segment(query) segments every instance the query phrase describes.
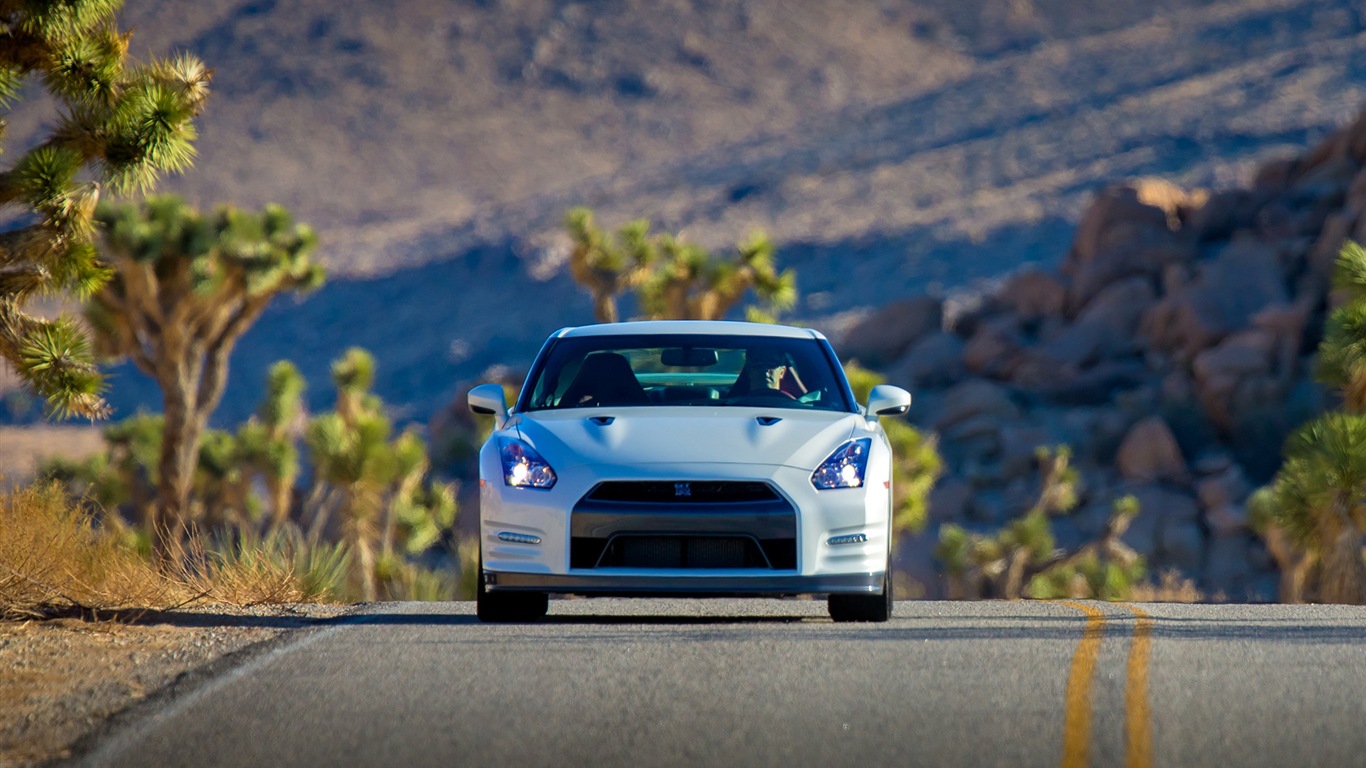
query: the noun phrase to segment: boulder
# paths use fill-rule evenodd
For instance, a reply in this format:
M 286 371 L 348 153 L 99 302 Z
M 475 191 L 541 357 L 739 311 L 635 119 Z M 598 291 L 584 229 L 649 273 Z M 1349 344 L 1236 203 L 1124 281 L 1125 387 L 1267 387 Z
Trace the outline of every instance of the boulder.
M 1263 308 L 1252 317 L 1253 326 L 1270 334 L 1275 345 L 1273 369 L 1282 382 L 1287 383 L 1297 374 L 1297 363 L 1303 344 L 1306 329 L 1314 309 L 1309 300 L 1299 300 L 1290 305 L 1274 305 Z
M 916 343 L 895 363 L 886 370 L 889 382 L 901 384 L 910 388 L 948 386 L 960 381 L 966 374 L 963 359 L 965 343 L 958 335 L 944 331 L 929 334 Z
M 1202 584 L 1210 594 L 1221 593 L 1227 598 L 1235 600 L 1246 599 L 1247 582 L 1256 575 L 1256 569 L 1252 566 L 1249 555 L 1249 541 L 1246 533 L 1235 533 L 1223 534 L 1215 533 L 1208 543 Z
M 929 520 L 935 523 L 962 521 L 973 498 L 973 490 L 970 484 L 956 475 L 947 475 L 940 478 L 931 491 L 929 497 Z
M 1190 360 L 1228 335 L 1247 326 L 1255 314 L 1267 306 L 1289 303 L 1278 254 L 1272 246 L 1248 241 L 1237 241 L 1225 247 L 1214 261 L 1202 265 L 1196 277 L 1189 285 L 1157 302 L 1143 316 L 1138 333 L 1155 349 L 1181 360 Z
M 846 333 L 840 346 L 841 354 L 847 359 L 855 359 L 868 366 L 879 367 L 890 363 L 898 358 L 913 344 L 928 334 L 941 330 L 943 319 L 943 303 L 940 299 L 920 295 L 886 304 L 856 324 Z
M 1041 427 L 1026 423 L 1015 422 L 1003 425 L 1000 430 L 1000 457 L 1003 473 L 1008 477 L 1022 477 L 1030 474 L 1033 470 L 1036 450 L 1040 447 L 1052 445 L 1047 431 Z
M 995 378 L 1008 378 L 1020 362 L 1020 352 L 1024 343 L 1014 316 L 1006 315 L 979 324 L 964 348 L 962 356 L 963 364 L 970 373 Z
M 1288 189 L 1300 165 L 1298 159 L 1290 158 L 1272 160 L 1260 167 L 1254 177 L 1253 184 L 1254 192 L 1264 199 L 1277 195 Z
M 1348 209 L 1327 216 L 1322 229 L 1310 250 L 1309 261 L 1313 272 L 1322 279 L 1332 275 L 1336 259 L 1345 241 L 1351 237 L 1362 217 L 1359 211 Z
M 1224 239 L 1241 229 L 1250 229 L 1255 225 L 1256 215 L 1259 205 L 1256 195 L 1249 191 L 1239 189 L 1215 192 L 1210 195 L 1203 205 L 1192 212 L 1188 226 L 1189 234 L 1199 242 Z
M 1067 293 L 1067 286 L 1058 276 L 1031 267 L 1009 277 L 997 294 L 997 298 L 1023 320 L 1037 320 L 1045 317 L 1060 316 L 1064 309 Z
M 1166 421 L 1161 416 L 1150 416 L 1133 425 L 1123 439 L 1116 454 L 1116 466 L 1121 476 L 1128 480 L 1143 482 L 1162 480 L 1184 482 L 1187 478 L 1187 466 L 1175 437 Z
M 1218 450 L 1207 450 L 1199 455 L 1194 463 L 1195 471 L 1202 476 L 1208 476 L 1221 474 L 1237 466 L 1232 458 L 1228 453 Z
M 1017 372 L 1016 382 L 1032 384 L 1032 389 L 1047 398 L 1052 403 L 1070 405 L 1103 405 L 1112 401 L 1117 394 L 1138 387 L 1147 381 L 1150 373 L 1143 363 L 1136 360 L 1106 361 L 1080 372 L 1068 368 L 1050 367 L 1045 359 L 1041 361 L 1033 361 L 1028 359 Z M 1033 379 L 1023 378 L 1027 370 Z
M 1188 575 L 1198 575 L 1203 570 L 1205 551 L 1205 534 L 1195 521 L 1175 522 L 1163 525 L 1160 536 L 1160 552 L 1153 564 L 1159 568 L 1173 567 Z
M 1366 111 L 1359 114 L 1355 121 L 1341 131 L 1344 138 L 1344 148 L 1348 155 L 1360 163 L 1366 164 Z
M 1177 233 L 1187 215 L 1204 200 L 1203 194 L 1194 198 L 1178 187 L 1160 179 L 1142 179 L 1102 190 L 1080 220 L 1072 246 L 1060 269 L 1070 279 L 1067 307 L 1074 314 L 1109 284 L 1133 275 L 1157 275 L 1167 263 L 1186 261 L 1194 257 L 1193 239 Z
M 1228 503 L 1207 510 L 1204 515 L 1205 524 L 1214 535 L 1231 535 L 1248 530 L 1249 526 L 1249 518 L 1248 511 L 1244 505 Z
M 1061 366 L 1085 367 L 1101 359 L 1112 358 L 1131 353 L 1135 343 L 1134 334 L 1141 318 L 1155 298 L 1151 280 L 1143 277 L 1132 277 L 1110 285 L 1095 296 L 1082 310 L 1073 324 L 1052 340 L 1039 345 L 1035 353 Z
M 979 413 L 955 422 L 942 430 L 943 439 L 958 443 L 962 443 L 984 438 L 988 438 L 991 448 L 988 452 L 994 455 L 999 449 L 999 440 L 998 435 L 1002 427 L 1002 421 L 1000 416 L 990 413 Z
M 1206 476 L 1196 484 L 1196 492 L 1202 507 L 1207 511 L 1243 502 L 1253 490 L 1240 466 L 1231 462 L 1229 466 L 1220 472 Z
M 982 379 L 970 379 L 955 386 L 947 391 L 938 416 L 934 423 L 936 428 L 941 431 L 975 416 L 986 415 L 1002 421 L 1017 419 L 1021 412 L 1004 387 Z
M 1232 432 L 1237 424 L 1235 395 L 1246 381 L 1269 377 L 1276 355 L 1276 341 L 1270 332 L 1256 329 L 1235 334 L 1214 347 L 1197 354 L 1193 364 L 1197 397 L 1210 421 L 1226 433 Z
M 1139 502 L 1140 510 L 1121 539 L 1140 554 L 1150 558 L 1159 551 L 1159 532 L 1171 527 L 1178 527 L 1188 524 L 1197 524 L 1199 513 L 1198 504 L 1194 498 L 1171 487 L 1155 483 L 1133 486 L 1124 486 L 1117 491 L 1118 495 L 1132 494 Z

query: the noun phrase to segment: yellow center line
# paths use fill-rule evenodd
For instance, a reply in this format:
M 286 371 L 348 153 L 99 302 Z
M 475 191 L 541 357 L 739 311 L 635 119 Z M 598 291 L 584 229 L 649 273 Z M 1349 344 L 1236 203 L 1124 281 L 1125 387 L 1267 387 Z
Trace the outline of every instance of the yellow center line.
M 1133 605 L 1122 604 L 1136 616 L 1133 639 L 1127 662 L 1127 669 L 1125 703 L 1127 739 L 1126 762 L 1127 768 L 1149 768 L 1152 764 L 1152 742 L 1148 680 L 1153 620 L 1145 611 Z
M 1060 603 L 1083 613 L 1087 617 L 1082 636 L 1072 660 L 1066 688 L 1061 768 L 1085 768 L 1088 764 L 1088 753 L 1090 741 L 1091 713 L 1090 692 L 1099 653 L 1104 623 L 1104 615 L 1099 609 L 1087 604 L 1062 600 Z

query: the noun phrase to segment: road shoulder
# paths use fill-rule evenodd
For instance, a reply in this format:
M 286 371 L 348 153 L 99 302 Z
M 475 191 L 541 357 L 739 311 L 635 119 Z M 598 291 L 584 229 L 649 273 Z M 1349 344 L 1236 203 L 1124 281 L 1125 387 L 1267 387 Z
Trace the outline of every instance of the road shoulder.
M 0 712 L 0 766 L 31 766 L 57 762 L 85 753 L 109 733 L 155 711 L 181 695 L 259 655 L 292 642 L 353 612 L 353 606 L 305 605 L 242 607 L 210 605 L 165 612 L 126 612 L 98 619 L 60 618 L 42 621 L 0 622 Z

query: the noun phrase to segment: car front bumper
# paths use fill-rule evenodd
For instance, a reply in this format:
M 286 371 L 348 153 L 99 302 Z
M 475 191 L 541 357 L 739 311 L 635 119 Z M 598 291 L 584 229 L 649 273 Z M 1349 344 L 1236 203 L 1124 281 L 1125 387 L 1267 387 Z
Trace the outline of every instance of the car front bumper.
M 779 465 L 698 464 L 615 467 L 578 466 L 566 469 L 551 490 L 506 487 L 496 457 L 487 451 L 482 458 L 480 537 L 486 587 L 491 590 L 522 590 L 593 595 L 744 596 L 881 592 L 889 549 L 889 489 L 880 477 L 861 488 L 818 491 L 809 483 L 810 471 Z M 652 515 L 650 509 L 623 509 L 616 520 L 603 508 L 584 515 L 583 497 L 599 483 L 612 480 L 695 481 L 734 480 L 766 482 L 784 499 L 795 521 L 796 564 L 783 568 L 679 568 L 573 567 L 570 540 L 588 525 L 614 530 L 683 530 L 690 534 L 735 533 L 733 526 L 751 524 L 758 538 L 777 526 L 776 516 L 753 515 L 746 523 L 723 512 L 700 514 L 685 522 L 677 511 Z

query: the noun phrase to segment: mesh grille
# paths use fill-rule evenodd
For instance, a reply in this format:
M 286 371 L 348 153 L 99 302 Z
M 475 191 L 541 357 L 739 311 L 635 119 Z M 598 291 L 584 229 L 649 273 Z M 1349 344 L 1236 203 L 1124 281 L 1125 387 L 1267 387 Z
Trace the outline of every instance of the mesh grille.
M 757 543 L 752 539 L 744 537 L 709 536 L 620 535 L 613 538 L 602 551 L 598 566 L 650 569 L 767 568 L 768 564 Z
M 725 503 L 770 501 L 780 498 L 767 483 L 747 481 L 614 481 L 598 484 L 585 498 L 592 501 L 673 503 Z

